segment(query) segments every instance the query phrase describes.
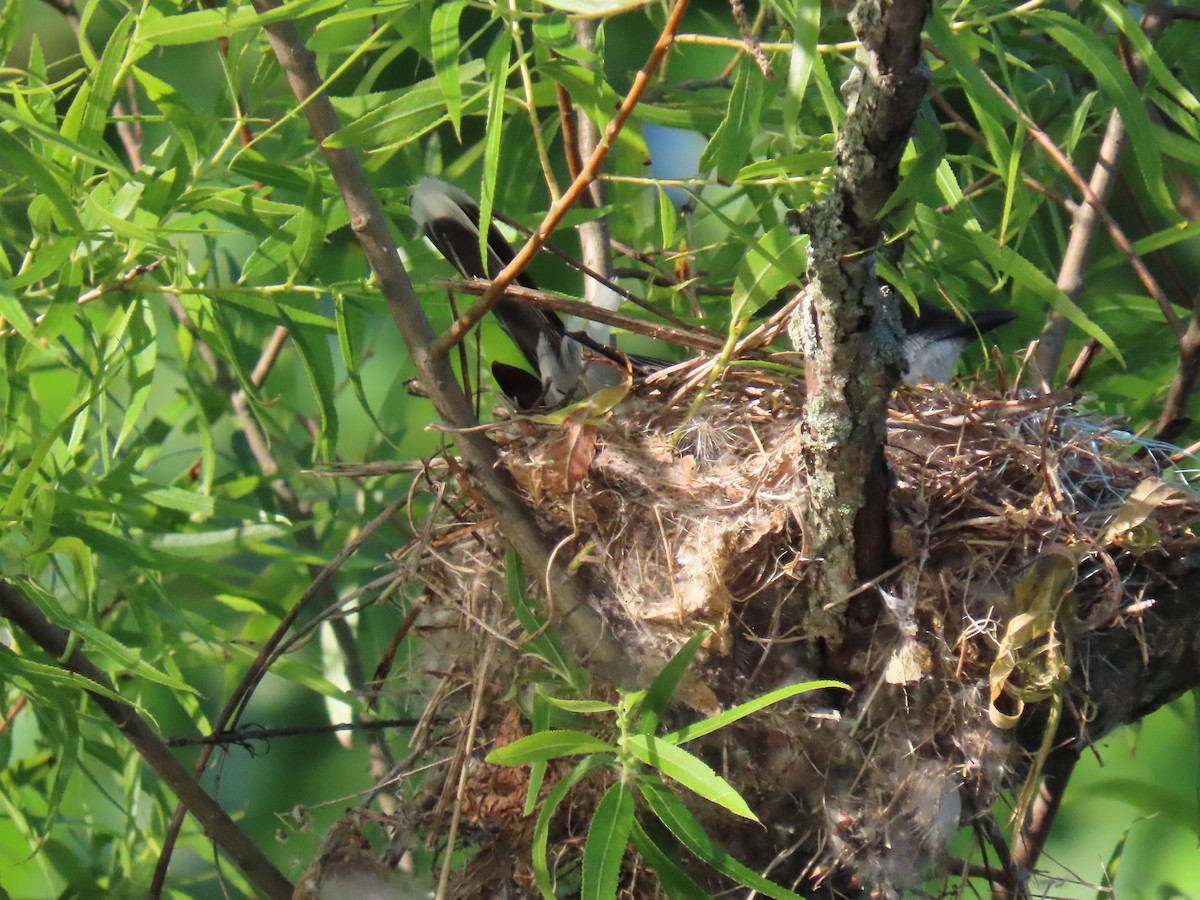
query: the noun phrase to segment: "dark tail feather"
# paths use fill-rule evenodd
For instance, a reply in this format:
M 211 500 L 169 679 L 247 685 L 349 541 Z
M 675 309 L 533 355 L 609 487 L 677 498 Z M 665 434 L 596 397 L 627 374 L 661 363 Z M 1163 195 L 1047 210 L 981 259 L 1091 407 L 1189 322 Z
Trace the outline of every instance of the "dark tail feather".
M 494 224 L 489 227 L 487 242 L 487 265 L 481 259 L 479 243 L 480 210 L 472 198 L 451 184 L 434 178 L 424 178 L 415 187 L 411 196 L 412 215 L 433 245 L 464 277 L 493 278 L 514 258 L 513 249 Z M 556 368 L 556 361 L 562 357 L 565 329 L 560 318 L 553 312 L 508 299 L 501 299 L 494 309 L 497 319 L 529 363 L 543 379 L 554 378 L 562 373 L 544 370 Z M 524 273 L 516 280 L 524 287 L 536 289 L 534 281 Z

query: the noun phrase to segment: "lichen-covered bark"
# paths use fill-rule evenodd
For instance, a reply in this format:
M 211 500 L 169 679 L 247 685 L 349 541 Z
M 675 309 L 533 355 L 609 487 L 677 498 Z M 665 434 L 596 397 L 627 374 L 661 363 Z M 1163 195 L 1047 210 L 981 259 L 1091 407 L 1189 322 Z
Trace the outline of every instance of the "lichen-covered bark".
M 861 44 L 856 73 L 843 85 L 850 113 L 836 145 L 836 187 L 822 205 L 793 216 L 792 225 L 810 235 L 810 274 L 813 287 L 807 307 L 794 324 L 793 339 L 805 352 L 808 393 L 805 426 L 812 445 L 809 460 L 811 501 L 806 522 L 806 536 L 816 557 L 822 560 L 816 593 L 825 604 L 844 596 L 888 566 L 887 472 L 882 456 L 886 399 L 897 378 L 901 332 L 897 309 L 881 304 L 874 273 L 874 253 L 884 229 L 878 213 L 899 182 L 898 167 L 930 79 L 921 55 L 920 34 L 929 6 L 926 0 L 860 0 L 850 17 Z M 834 644 L 840 643 L 839 624 L 829 616 L 811 622 Z

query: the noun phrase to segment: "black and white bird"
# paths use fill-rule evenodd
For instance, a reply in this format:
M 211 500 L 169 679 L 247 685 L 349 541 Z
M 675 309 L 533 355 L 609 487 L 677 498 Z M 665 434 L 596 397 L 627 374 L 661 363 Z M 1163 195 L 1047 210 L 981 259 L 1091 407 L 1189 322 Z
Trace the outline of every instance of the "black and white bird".
M 903 299 L 897 298 L 901 305 L 901 322 L 905 335 L 902 349 L 905 367 L 901 374 L 902 382 L 907 385 L 948 383 L 967 344 L 1016 318 L 1015 312 L 1003 310 L 980 311 L 966 314 L 961 319 L 948 312 L 922 301 L 918 302 L 918 311 Z M 883 283 L 880 290 L 894 290 L 890 285 Z
M 585 346 L 602 353 L 610 344 L 610 331 L 604 324 L 570 318 L 566 323 L 552 311 L 503 297 L 493 309 L 498 320 L 537 375 L 500 363 L 493 363 L 493 372 L 505 393 L 527 408 L 539 404 L 556 405 L 586 395 L 613 382 L 617 369 L 584 353 Z M 486 266 L 481 259 L 479 235 L 480 210 L 474 199 L 456 187 L 440 179 L 425 177 L 414 188 L 410 199 L 413 217 L 436 248 L 464 277 L 493 279 L 514 256 L 513 249 L 493 223 L 488 230 Z M 1010 311 L 980 311 L 960 318 L 921 301 L 918 312 L 899 297 L 891 285 L 881 282 L 881 292 L 891 292 L 901 304 L 901 318 L 906 337 L 902 348 L 905 365 L 901 380 L 906 384 L 948 382 L 967 343 L 1016 318 Z M 612 310 L 620 299 L 607 287 L 597 302 Z M 516 279 L 522 287 L 537 289 L 532 279 L 525 272 Z M 641 361 L 653 368 L 652 360 Z
M 534 380 L 527 371 L 496 362 L 492 370 L 503 390 L 525 408 L 545 403 L 552 406 L 584 396 L 619 379 L 620 371 L 608 362 L 585 359 L 584 346 L 602 350 L 610 344 L 611 337 L 608 325 L 569 317 L 565 323 L 555 312 L 508 298 L 501 298 L 493 309 L 498 321 L 538 376 Z M 436 248 L 464 277 L 492 279 L 514 258 L 514 250 L 493 222 L 488 229 L 486 266 L 481 259 L 479 235 L 480 210 L 474 199 L 450 183 L 427 176 L 414 186 L 410 203 L 413 217 Z M 592 302 L 614 310 L 620 301 L 611 289 L 601 285 Z M 536 291 L 535 282 L 526 272 L 517 277 L 518 285 Z

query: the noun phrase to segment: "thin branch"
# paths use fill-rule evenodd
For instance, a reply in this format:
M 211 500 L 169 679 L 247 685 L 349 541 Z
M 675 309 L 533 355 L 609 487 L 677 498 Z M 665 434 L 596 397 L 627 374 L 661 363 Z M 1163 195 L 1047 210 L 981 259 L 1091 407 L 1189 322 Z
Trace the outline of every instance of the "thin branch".
M 1191 422 L 1187 414 L 1187 405 L 1200 373 L 1200 290 L 1193 297 L 1191 314 L 1184 334 L 1180 340 L 1179 361 L 1166 399 L 1155 427 L 1155 439 L 1171 442 L 1177 439 Z
M 302 727 L 278 728 L 263 728 L 247 726 L 239 730 L 213 733 L 205 735 L 181 736 L 169 738 L 166 743 L 171 747 L 206 745 L 248 744 L 254 741 L 267 741 L 273 738 L 330 734 L 342 732 L 377 731 L 385 729 L 414 727 L 421 720 L 413 718 L 373 720 Z
M 617 275 L 610 262 L 607 268 L 589 266 L 585 242 L 585 262 L 580 261 L 548 240 L 542 246 L 543 250 L 562 260 L 574 269 L 586 276 L 585 284 L 592 283 L 603 285 L 631 303 L 664 320 L 684 328 L 691 327 L 687 321 L 664 310 L 634 293 L 620 286 L 614 279 Z M 493 212 L 493 217 L 500 220 L 528 238 L 533 232 L 516 221 L 498 212 Z M 618 242 L 609 238 L 608 245 L 625 254 L 627 250 Z M 590 185 L 593 191 L 603 184 L 604 179 L 598 178 Z M 593 224 L 589 222 L 579 225 L 581 234 L 586 233 L 586 226 Z M 674 281 L 666 286 L 677 287 L 682 286 L 680 282 Z M 727 289 L 722 292 L 727 296 L 733 292 Z M 611 259 L 609 252 L 603 251 L 605 257 Z M 604 197 L 602 190 L 598 196 Z
M 752 27 L 746 18 L 745 10 L 741 0 L 730 0 L 731 10 L 744 45 L 744 50 L 752 56 L 765 79 L 774 79 L 774 72 L 762 48 L 761 43 L 756 33 L 759 21 Z M 760 10 L 760 20 L 765 8 Z
M 700 326 L 680 327 L 651 322 L 616 311 L 612 311 L 557 294 L 513 285 L 506 290 L 504 297 L 523 301 L 567 315 L 574 315 L 587 320 L 601 322 L 626 331 L 703 352 L 719 352 L 728 340 L 727 336 L 715 334 Z M 485 295 L 492 283 L 484 279 L 451 280 L 444 284 L 465 293 Z
M 7 581 L 0 581 L 0 614 L 29 637 L 61 668 L 94 684 L 108 693 L 88 690 L 89 696 L 126 737 L 145 762 L 179 799 L 183 807 L 199 821 L 206 833 L 239 867 L 249 880 L 270 897 L 286 900 L 292 896 L 293 887 L 289 881 L 200 785 L 132 706 L 109 695 L 118 691 L 107 675 L 87 658 L 69 632 L 48 621 L 39 608 Z

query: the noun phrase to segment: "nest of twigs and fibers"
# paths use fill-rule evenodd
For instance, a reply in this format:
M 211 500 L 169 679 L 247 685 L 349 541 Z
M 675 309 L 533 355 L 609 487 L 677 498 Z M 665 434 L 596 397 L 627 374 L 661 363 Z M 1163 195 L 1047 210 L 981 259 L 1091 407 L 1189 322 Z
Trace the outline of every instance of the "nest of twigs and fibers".
M 990 818 L 1002 794 L 1021 812 L 1049 747 L 1079 737 L 1105 715 L 1111 728 L 1128 712 L 1096 708 L 1088 646 L 1098 633 L 1138 632 L 1159 591 L 1171 585 L 1173 562 L 1200 548 L 1189 527 L 1200 518 L 1200 501 L 1166 456 L 1050 397 L 1010 398 L 943 388 L 901 389 L 891 404 L 887 455 L 892 473 L 891 518 L 895 567 L 851 597 L 812 597 L 812 559 L 805 554 L 806 479 L 801 387 L 728 378 L 691 414 L 691 399 L 641 386 L 598 425 L 548 424 L 517 416 L 494 425 L 503 463 L 524 492 L 542 527 L 588 584 L 593 605 L 633 659 L 665 662 L 702 626 L 711 632 L 692 669 L 710 698 L 725 708 L 797 681 L 836 676 L 851 683 L 854 693 L 830 690 L 798 695 L 687 746 L 736 787 L 763 824 L 748 824 L 692 795 L 684 798 L 695 815 L 732 855 L 780 883 L 808 893 L 888 895 L 927 884 L 960 826 Z M 530 654 L 511 601 L 501 534 L 456 478 L 441 483 L 440 516 L 403 555 L 428 585 L 420 620 L 432 648 L 428 668 L 442 679 L 428 717 L 441 743 L 473 748 L 465 773 L 435 782 L 440 798 L 425 824 L 438 829 L 456 807 L 465 825 L 457 835 L 476 850 L 456 896 L 521 896 L 533 891 L 528 859 L 533 821 L 522 814 L 528 771 L 485 765 L 482 755 L 529 732 L 527 712 L 534 689 L 577 697 L 547 676 L 544 662 Z M 608 785 L 602 774 L 577 786 L 555 816 L 550 844 L 562 872 L 575 871 L 592 810 Z M 654 877 L 630 851 L 623 876 L 628 896 L 657 896 Z M 840 640 L 814 639 L 805 622 L 833 614 L 844 624 Z M 713 891 L 730 886 L 698 863 L 688 872 Z M 666 726 L 678 727 L 709 712 L 680 706 Z M 536 600 L 543 580 L 531 572 L 526 591 Z M 542 796 L 566 769 L 550 766 Z

